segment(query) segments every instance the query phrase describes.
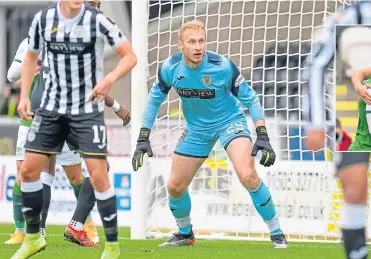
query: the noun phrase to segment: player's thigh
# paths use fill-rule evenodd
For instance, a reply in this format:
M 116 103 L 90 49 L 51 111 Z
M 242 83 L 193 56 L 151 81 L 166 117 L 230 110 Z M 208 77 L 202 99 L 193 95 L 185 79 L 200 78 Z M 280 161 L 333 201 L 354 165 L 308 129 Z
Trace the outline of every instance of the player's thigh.
M 39 109 L 34 117 L 27 136 L 27 140 L 25 146 L 26 151 L 37 153 L 50 154 L 57 154 L 61 152 L 64 142 L 68 133 L 68 129 L 64 119 L 62 115 L 55 112 L 51 112 L 43 109 Z
M 68 115 L 69 126 L 70 132 L 70 137 L 76 140 L 79 151 L 84 158 L 98 158 L 105 159 L 107 152 L 107 137 L 104 119 L 104 112 L 93 112 L 93 113 L 77 115 Z
M 29 182 L 35 181 L 39 179 L 40 179 L 40 174 L 45 165 L 48 161 L 48 154 L 42 153 L 30 152 L 26 152 L 24 162 L 23 160 L 22 165 L 20 169 L 20 173 L 22 178 L 22 181 Z
M 56 158 L 56 155 L 49 155 L 48 162 L 45 164 L 43 169 L 42 170 L 42 171 L 47 173 L 53 176 L 55 175 Z
M 20 125 L 18 129 L 18 133 L 16 147 L 16 161 L 23 161 L 25 156 L 25 145 L 27 140 L 27 136 L 29 131 L 29 127 L 22 125 Z
M 82 183 L 84 176 L 83 176 L 81 164 L 73 164 L 75 165 L 63 166 L 63 168 L 70 183 L 75 185 L 79 185 Z
M 90 158 L 84 157 L 84 160 L 87 167 L 87 169 L 90 175 L 90 180 L 95 190 L 99 192 L 104 192 L 108 190 L 110 186 L 107 169 L 107 163 L 106 159 L 98 158 Z
M 232 163 L 234 168 L 240 179 L 244 177 L 252 177 L 256 174 L 254 160 L 252 156 L 251 157 L 252 145 L 251 136 L 245 119 L 241 119 L 232 122 L 227 125 L 224 130 L 220 131 L 219 135 L 219 139 L 221 143 L 225 149 Z
M 197 158 L 206 159 L 209 155 L 209 154 L 216 142 L 216 139 L 212 136 L 214 135 L 209 133 L 202 134 L 198 133 L 185 129 L 183 133 L 179 139 L 176 147 L 174 153 L 180 156 L 193 158 Z
M 20 169 L 25 156 L 25 144 L 27 139 L 27 135 L 29 130 L 29 127 L 22 125 L 20 125 L 18 129 L 18 133 L 16 147 L 16 162 L 17 170 L 16 181 L 19 185 L 21 182 L 21 178 Z
M 168 190 L 171 196 L 176 197 L 177 193 L 180 195 L 185 192 L 197 172 L 203 163 L 206 159 L 204 156 L 203 158 L 195 157 L 185 156 L 177 154 L 174 154 L 172 162 L 171 170 L 168 182 Z
M 344 198 L 346 202 L 351 203 L 365 203 L 367 199 L 368 183 L 368 173 L 370 152 L 336 152 L 335 157 L 337 176 L 342 183 L 344 191 Z
M 19 186 L 21 183 L 22 179 L 20 171 L 21 165 L 22 167 L 23 160 L 18 160 L 16 161 L 17 171 L 16 178 L 16 182 Z

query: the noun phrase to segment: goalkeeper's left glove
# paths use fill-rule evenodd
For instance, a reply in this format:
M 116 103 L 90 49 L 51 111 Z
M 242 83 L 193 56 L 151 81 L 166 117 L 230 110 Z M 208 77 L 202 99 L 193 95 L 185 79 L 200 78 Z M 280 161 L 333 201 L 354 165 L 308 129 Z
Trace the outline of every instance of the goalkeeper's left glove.
M 251 155 L 255 157 L 260 149 L 262 153 L 262 156 L 260 160 L 260 164 L 266 167 L 268 167 L 274 164 L 276 155 L 274 151 L 269 142 L 269 139 L 266 128 L 265 126 L 259 126 L 256 128 L 257 138 L 253 147 Z

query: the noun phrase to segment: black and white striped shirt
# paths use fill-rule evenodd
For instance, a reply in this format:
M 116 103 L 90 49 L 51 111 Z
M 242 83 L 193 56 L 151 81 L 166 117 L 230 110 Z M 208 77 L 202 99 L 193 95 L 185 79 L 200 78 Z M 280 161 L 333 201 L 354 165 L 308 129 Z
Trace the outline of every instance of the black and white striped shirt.
M 106 40 L 114 49 L 126 40 L 126 38 L 114 22 L 107 18 L 98 10 L 87 5 L 83 5 L 78 15 L 72 19 L 65 18 L 62 13 L 58 2 L 50 6 L 46 9 L 36 14 L 31 25 L 29 32 L 29 51 L 34 52 L 39 52 L 44 46 L 50 71 L 45 82 L 45 88 L 40 107 L 47 110 L 65 114 L 80 114 L 96 112 L 103 112 L 104 108 L 104 101 L 98 103 L 87 100 L 96 84 L 103 78 L 104 45 Z
M 355 25 L 360 24 L 371 25 L 371 1 L 365 1 L 346 8 L 337 15 L 325 26 L 320 39 L 314 46 L 311 57 L 309 57 L 310 61 L 308 80 L 309 87 L 308 92 L 308 98 L 306 101 L 306 106 L 304 110 L 310 123 L 307 128 L 322 129 L 325 127 L 325 118 L 324 89 L 324 78 L 326 69 L 331 63 L 333 61 L 336 50 L 335 43 L 336 43 L 335 26 L 339 25 Z

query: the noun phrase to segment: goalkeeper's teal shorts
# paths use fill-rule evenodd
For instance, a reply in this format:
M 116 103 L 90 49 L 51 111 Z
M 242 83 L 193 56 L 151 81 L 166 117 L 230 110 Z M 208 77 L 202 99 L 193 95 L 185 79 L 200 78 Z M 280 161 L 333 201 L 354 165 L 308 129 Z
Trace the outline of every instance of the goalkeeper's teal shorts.
M 216 142 L 218 139 L 226 150 L 231 141 L 237 138 L 243 137 L 251 139 L 251 135 L 247 125 L 246 119 L 244 117 L 235 119 L 225 124 L 225 127 L 219 130 L 212 132 L 205 132 L 205 133 L 189 129 L 185 129 L 179 140 L 174 152 L 176 154 L 189 157 L 204 158 L 208 157 Z

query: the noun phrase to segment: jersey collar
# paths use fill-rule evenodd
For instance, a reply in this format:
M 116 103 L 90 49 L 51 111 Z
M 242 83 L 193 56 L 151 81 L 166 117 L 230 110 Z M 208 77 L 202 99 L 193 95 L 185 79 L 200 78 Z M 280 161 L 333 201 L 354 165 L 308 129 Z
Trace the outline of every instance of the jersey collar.
M 71 19 L 69 19 L 65 17 L 64 16 L 61 11 L 60 6 L 60 2 L 58 2 L 57 5 L 57 11 L 59 19 L 67 22 L 73 22 L 77 21 L 81 18 L 83 13 L 84 13 L 85 9 L 85 4 L 82 4 L 80 11 L 78 14 L 78 15 Z
M 205 50 L 205 55 L 204 53 L 203 59 L 200 65 L 197 67 L 193 69 L 188 66 L 185 62 L 183 56 L 182 54 L 182 61 L 183 65 L 187 71 L 191 73 L 194 72 L 198 72 L 203 69 L 205 65 L 207 62 L 207 53 Z

